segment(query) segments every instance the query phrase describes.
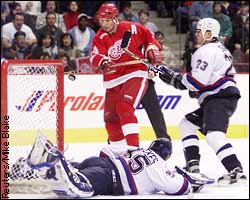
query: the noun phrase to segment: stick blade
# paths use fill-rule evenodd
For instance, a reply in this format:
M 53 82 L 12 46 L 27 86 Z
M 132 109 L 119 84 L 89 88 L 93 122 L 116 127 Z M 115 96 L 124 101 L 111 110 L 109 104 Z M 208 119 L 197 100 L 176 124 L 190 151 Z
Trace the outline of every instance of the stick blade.
M 131 31 L 126 31 L 123 36 L 122 42 L 121 43 L 121 47 L 122 49 L 127 47 L 128 45 L 129 40 L 131 36 Z

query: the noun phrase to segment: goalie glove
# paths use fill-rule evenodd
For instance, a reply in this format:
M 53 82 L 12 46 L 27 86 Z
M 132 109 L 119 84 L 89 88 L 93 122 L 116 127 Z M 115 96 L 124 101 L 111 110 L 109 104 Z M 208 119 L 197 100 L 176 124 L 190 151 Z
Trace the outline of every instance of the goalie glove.
M 182 79 L 182 75 L 179 73 L 174 72 L 173 70 L 166 67 L 167 66 L 160 65 L 162 66 L 158 66 L 158 67 L 160 70 L 159 76 L 161 80 L 168 84 L 172 85 L 173 86 L 177 89 L 178 89 L 182 90 L 187 89 L 185 85 L 183 85 L 181 81 Z

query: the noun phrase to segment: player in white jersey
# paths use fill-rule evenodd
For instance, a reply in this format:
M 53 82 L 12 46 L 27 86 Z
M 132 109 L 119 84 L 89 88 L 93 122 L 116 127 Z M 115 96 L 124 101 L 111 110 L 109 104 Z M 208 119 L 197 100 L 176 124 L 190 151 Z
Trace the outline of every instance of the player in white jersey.
M 191 172 L 200 172 L 199 165 L 200 160 L 199 147 L 199 139 L 197 135 L 197 130 L 201 131 L 206 137 L 206 141 L 213 149 L 223 165 L 229 173 L 219 178 L 218 182 L 222 184 L 233 184 L 231 183 L 246 181 L 246 177 L 243 173 L 243 168 L 235 153 L 231 144 L 226 139 L 226 133 L 230 118 L 237 108 L 237 104 L 240 94 L 235 81 L 234 76 L 236 72 L 232 62 L 232 55 L 218 40 L 220 29 L 220 25 L 217 20 L 210 18 L 204 18 L 197 23 L 196 42 L 202 46 L 192 55 L 191 64 L 192 69 L 190 73 L 180 74 L 162 66 L 158 66 L 160 70 L 159 77 L 168 84 L 172 85 L 176 88 L 181 90 L 188 89 L 191 98 L 197 98 L 200 108 L 186 115 L 179 125 L 186 162 L 187 169 Z M 152 71 L 150 73 L 151 78 L 155 75 Z
M 172 151 L 171 142 L 166 138 L 161 138 L 153 141 L 148 149 L 139 148 L 133 151 L 129 151 L 123 156 L 115 157 L 109 145 L 103 149 L 99 157 L 95 156 L 86 159 L 80 163 L 69 163 L 63 154 L 47 140 L 46 136 L 42 134 L 38 134 L 32 149 L 27 160 L 28 165 L 33 169 L 39 169 L 40 176 L 47 180 L 46 184 L 51 187 L 52 191 L 59 195 L 71 197 L 90 197 L 94 195 L 125 195 L 148 194 L 154 194 L 158 192 L 163 192 L 172 195 L 185 195 L 191 190 L 198 192 L 204 185 L 214 183 L 214 180 L 203 176 L 205 175 L 188 173 L 177 167 L 172 172 L 167 166 L 166 159 L 171 155 Z M 11 179 L 21 177 L 26 177 L 22 173 L 32 174 L 31 169 L 25 170 L 18 166 L 22 166 L 25 161 L 23 160 L 15 164 L 19 170 L 14 170 L 15 174 L 11 173 Z

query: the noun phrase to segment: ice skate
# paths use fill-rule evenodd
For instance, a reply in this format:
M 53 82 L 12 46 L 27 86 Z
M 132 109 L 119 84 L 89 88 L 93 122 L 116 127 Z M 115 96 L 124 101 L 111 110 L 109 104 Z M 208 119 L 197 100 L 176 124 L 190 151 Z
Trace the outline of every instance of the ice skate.
M 195 159 L 188 161 L 186 166 L 183 167 L 183 169 L 191 173 L 200 173 L 199 164 L 200 161 L 198 159 Z
M 242 168 L 238 167 L 234 169 L 228 174 L 226 174 L 219 178 L 218 181 L 218 185 L 222 186 L 226 186 L 232 184 L 238 183 L 241 184 L 245 184 L 247 180 L 246 176 L 243 172 Z

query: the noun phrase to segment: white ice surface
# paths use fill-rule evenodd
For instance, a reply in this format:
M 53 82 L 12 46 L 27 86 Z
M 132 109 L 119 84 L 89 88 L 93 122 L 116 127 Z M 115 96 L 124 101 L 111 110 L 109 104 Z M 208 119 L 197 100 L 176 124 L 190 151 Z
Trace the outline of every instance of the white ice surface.
M 193 198 L 198 199 L 249 199 L 249 138 L 245 139 L 232 139 L 228 140 L 234 146 L 234 150 L 240 161 L 244 169 L 244 173 L 247 175 L 248 181 L 246 185 L 232 185 L 228 187 L 221 187 L 214 184 L 207 186 L 202 189 L 200 193 L 195 193 Z M 201 166 L 201 172 L 212 178 L 216 179 L 222 175 L 227 173 L 221 163 L 218 159 L 213 151 L 208 145 L 205 140 L 200 140 Z M 80 143 L 78 144 L 69 144 L 65 153 L 66 157 L 74 161 L 80 161 L 85 158 L 89 156 L 98 155 L 101 148 L 106 143 Z M 148 195 L 114 196 L 96 196 L 91 198 L 96 199 L 186 199 L 191 198 L 187 195 L 179 196 L 173 196 L 162 194 L 154 194 L 152 195 Z M 169 168 L 173 169 L 175 165 L 182 167 L 185 164 L 181 141 L 179 140 L 173 140 L 173 154 L 167 162 L 169 163 Z M 35 195 L 33 194 L 11 194 L 9 198 L 27 199 L 31 198 L 36 199 L 57 198 L 54 195 L 48 194 Z M 150 144 L 150 140 L 141 142 L 141 146 L 146 147 Z

